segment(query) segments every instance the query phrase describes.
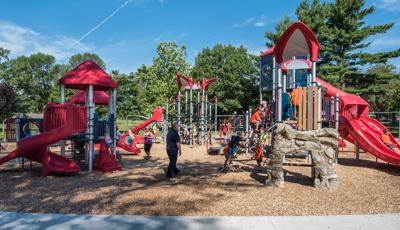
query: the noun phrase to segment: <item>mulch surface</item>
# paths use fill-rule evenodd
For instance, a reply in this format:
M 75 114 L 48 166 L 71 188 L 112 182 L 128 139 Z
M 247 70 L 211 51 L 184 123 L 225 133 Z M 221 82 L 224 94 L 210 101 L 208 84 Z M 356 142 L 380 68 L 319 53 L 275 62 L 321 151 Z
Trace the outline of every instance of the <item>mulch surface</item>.
M 164 172 L 168 159 L 162 144 L 155 144 L 152 150 L 152 158 L 147 161 L 143 157 L 126 154 L 122 155 L 123 171 L 106 174 L 96 172 L 89 174 L 83 170 L 80 174 L 73 176 L 52 175 L 47 177 L 41 177 L 41 164 L 34 163 L 31 170 L 28 163 L 23 170 L 19 164 L 8 163 L 0 167 L 0 210 L 7 211 L 53 213 L 100 214 L 141 215 L 188 215 L 215 216 L 298 215 L 332 215 L 353 214 L 400 213 L 400 167 L 391 166 L 379 161 L 376 165 L 374 156 L 361 153 L 361 160 L 355 160 L 353 151 L 341 153 L 337 170 L 340 182 L 339 188 L 334 191 L 322 191 L 313 187 L 310 168 L 302 166 L 285 166 L 287 172 L 284 189 L 264 186 L 266 174 L 262 173 L 255 175 L 251 172 L 256 162 L 243 154 L 233 165 L 232 170 L 227 173 L 220 173 L 219 168 L 223 165 L 224 157 L 220 155 L 215 156 L 207 155 L 204 147 L 190 148 L 184 145 L 183 156 L 178 159 L 178 166 L 181 170 L 180 175 L 171 180 L 165 179 Z

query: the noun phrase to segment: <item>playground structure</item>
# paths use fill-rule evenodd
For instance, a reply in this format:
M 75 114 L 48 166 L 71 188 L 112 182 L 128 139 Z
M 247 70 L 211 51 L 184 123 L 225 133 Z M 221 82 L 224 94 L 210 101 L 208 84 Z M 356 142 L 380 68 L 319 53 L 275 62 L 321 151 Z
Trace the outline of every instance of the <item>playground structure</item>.
M 174 102 L 174 112 L 173 121 L 177 123 L 182 131 L 183 125 L 188 131 L 189 135 L 189 144 L 192 145 L 196 142 L 200 144 L 210 143 L 212 126 L 214 126 L 214 130 L 217 130 L 217 109 L 218 99 L 214 97 L 214 104 L 208 98 L 208 89 L 211 84 L 220 79 L 217 77 L 210 79 L 203 78 L 201 82 L 194 83 L 192 77 L 188 77 L 178 74 L 176 78 L 178 86 L 178 90 Z M 181 91 L 182 87 L 185 93 L 184 114 L 182 120 Z M 195 122 L 198 124 L 199 131 L 197 141 L 193 135 L 193 126 Z M 169 102 L 167 101 L 166 123 L 168 123 Z M 194 93 L 193 91 L 197 91 L 197 106 L 195 106 Z M 214 105 L 214 116 L 213 118 L 212 108 Z M 213 120 L 214 117 L 214 124 L 213 125 Z
M 385 128 L 380 122 L 368 116 L 368 103 L 358 96 L 347 93 L 331 85 L 316 76 L 316 67 L 320 45 L 314 33 L 303 22 L 294 22 L 282 35 L 275 46 L 261 54 L 260 79 L 260 100 L 262 100 L 263 92 L 271 92 L 272 123 L 281 123 L 287 120 L 293 120 L 298 130 L 316 130 L 326 127 L 336 128 L 342 137 L 355 145 L 358 159 L 360 148 L 380 159 L 391 164 L 400 165 L 400 155 L 396 151 L 400 150 L 400 146 L 391 133 L 390 140 L 394 145 L 395 149 L 389 148 L 380 138 Z
M 51 173 L 73 174 L 81 171 L 78 165 L 65 157 L 65 141 L 69 139 L 72 143 L 71 151 L 75 154 L 76 149 L 75 147 L 76 143 L 82 143 L 82 149 L 85 155 L 85 161 L 89 172 L 93 171 L 94 149 L 95 137 L 109 135 L 111 142 L 109 146 L 112 149 L 111 154 L 106 156 L 102 155 L 102 161 L 97 163 L 97 167 L 103 171 L 107 172 L 121 169 L 115 159 L 116 153 L 116 90 L 119 84 L 114 80 L 92 61 L 85 61 L 77 67 L 64 75 L 59 81 L 61 89 L 61 104 L 48 103 L 45 108 L 43 123 L 43 127 L 41 127 L 40 122 L 22 118 L 17 115 L 16 124 L 16 136 L 17 148 L 6 156 L 0 159 L 1 164 L 18 157 L 24 157 L 30 160 L 38 162 L 42 164 L 42 174 L 45 176 Z M 106 121 L 102 122 L 95 122 L 95 102 L 99 104 L 104 104 L 108 105 L 108 112 Z M 42 132 L 34 136 L 27 135 L 23 132 L 26 122 L 36 122 Z M 69 101 L 78 104 L 85 104 L 85 106 L 73 105 L 69 103 L 65 103 L 65 89 L 72 89 L 81 90 Z M 52 153 L 48 150 L 50 145 L 61 141 L 61 154 L 59 155 Z M 96 123 L 100 130 L 95 136 L 95 127 Z M 105 92 L 101 93 L 103 91 L 109 91 L 109 97 Z

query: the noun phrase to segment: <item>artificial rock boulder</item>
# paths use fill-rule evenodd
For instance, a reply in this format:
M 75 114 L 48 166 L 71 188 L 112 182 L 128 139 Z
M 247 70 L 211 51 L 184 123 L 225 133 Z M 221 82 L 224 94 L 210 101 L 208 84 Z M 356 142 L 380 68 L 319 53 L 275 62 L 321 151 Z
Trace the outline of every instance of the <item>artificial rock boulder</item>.
M 335 154 L 339 136 L 337 130 L 329 128 L 309 131 L 297 131 L 287 124 L 277 124 L 273 138 L 273 146 L 272 153 L 267 171 L 268 173 L 267 185 L 274 185 L 282 188 L 284 184 L 284 171 L 282 167 L 285 155 L 300 153 L 311 154 L 314 180 L 314 186 L 323 189 L 332 189 L 336 188 L 338 184 L 335 166 Z

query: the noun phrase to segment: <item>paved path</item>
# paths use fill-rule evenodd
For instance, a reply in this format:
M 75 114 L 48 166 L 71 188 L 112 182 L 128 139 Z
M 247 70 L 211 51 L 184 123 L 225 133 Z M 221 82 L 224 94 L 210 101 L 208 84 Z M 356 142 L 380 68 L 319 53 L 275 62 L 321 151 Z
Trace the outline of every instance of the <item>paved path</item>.
M 333 216 L 284 216 L 236 217 L 200 217 L 150 216 L 127 216 L 89 215 L 34 214 L 26 213 L 4 212 L 0 212 L 0 229 L 27 229 L 31 230 L 38 229 L 93 229 L 97 230 L 106 229 L 146 229 L 150 230 L 167 229 L 175 230 L 184 229 L 227 229 L 232 230 L 241 229 L 253 229 L 272 230 L 289 229 L 320 230 L 326 229 L 333 230 L 359 229 L 366 230 L 370 229 L 389 230 L 396 230 L 400 229 L 400 214 L 359 215 Z

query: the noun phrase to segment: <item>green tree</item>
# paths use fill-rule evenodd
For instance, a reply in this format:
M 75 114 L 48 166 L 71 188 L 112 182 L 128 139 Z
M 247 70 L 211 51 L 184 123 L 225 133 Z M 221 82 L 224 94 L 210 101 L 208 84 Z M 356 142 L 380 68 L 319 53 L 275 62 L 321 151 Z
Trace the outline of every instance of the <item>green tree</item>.
M 117 93 L 117 113 L 120 118 L 124 118 L 128 115 L 137 114 L 140 110 L 139 104 L 140 98 L 139 92 L 140 94 L 140 88 L 136 78 L 132 73 L 128 75 L 115 70 L 110 73 L 114 80 L 118 81 L 119 87 Z
M 165 98 L 171 98 L 175 96 L 177 91 L 176 76 L 178 73 L 186 75 L 190 73 L 190 65 L 186 60 L 187 54 L 185 45 L 179 47 L 176 42 L 160 42 L 157 48 L 157 53 L 153 60 L 152 65 L 148 66 L 142 65 L 134 75 L 135 79 L 138 79 L 139 85 L 145 89 L 140 91 L 140 107 L 142 108 L 142 112 L 148 113 L 152 112 L 155 106 L 164 106 L 165 102 Z
M 285 16 L 283 20 L 279 21 L 275 26 L 275 30 L 274 32 L 270 31 L 266 32 L 264 36 L 267 38 L 266 46 L 269 47 L 270 47 L 274 46 L 277 41 L 278 41 L 280 37 L 294 21 L 288 16 Z
M 13 88 L 5 83 L 0 83 L 0 120 L 3 120 L 13 115 L 18 112 L 19 104 L 17 98 L 17 96 Z
M 2 63 L 6 61 L 9 61 L 9 58 L 8 57 L 10 53 L 10 51 L 1 47 L 0 48 L 0 63 Z
M 9 66 L 3 76 L 4 80 L 11 86 L 17 94 L 20 102 L 22 103 L 22 112 L 42 112 L 44 106 L 49 100 L 50 95 L 56 83 L 55 81 L 56 77 L 53 71 L 53 67 L 56 59 L 53 56 L 41 53 L 37 53 L 29 56 L 20 56 L 10 61 Z
M 55 64 L 51 70 L 51 74 L 55 76 L 55 80 L 54 85 L 49 96 L 49 102 L 60 103 L 61 103 L 61 90 L 58 81 L 61 77 L 65 75 L 68 71 L 72 70 L 71 66 L 68 64 Z M 70 89 L 65 89 L 64 94 L 65 92 L 65 101 L 68 101 L 70 97 L 71 97 L 78 91 Z
M 367 100 L 371 105 L 371 111 L 400 111 L 400 96 L 399 92 L 400 86 L 400 74 L 395 72 L 395 66 L 388 64 L 376 64 L 369 68 L 366 72 L 365 76 L 362 81 L 358 83 L 360 89 L 360 96 Z
M 251 105 L 258 104 L 258 88 L 255 81 L 258 75 L 258 66 L 257 61 L 258 57 L 247 52 L 247 49 L 242 46 L 238 47 L 235 47 L 231 45 L 223 45 L 219 44 L 211 48 L 205 48 L 196 56 L 195 65 L 192 72 L 193 76 L 197 79 L 204 77 L 210 78 L 216 76 L 220 77 L 220 81 L 216 82 L 209 90 L 209 99 L 215 96 L 218 98 L 219 102 L 218 106 L 221 113 L 233 113 L 233 111 L 243 112 Z
M 87 60 L 91 60 L 94 62 L 104 70 L 106 70 L 106 65 L 104 61 L 96 54 L 92 53 L 84 53 L 82 54 L 78 54 L 71 56 L 69 60 L 69 65 L 71 66 L 71 70 L 72 69 L 76 67 L 83 62 Z

